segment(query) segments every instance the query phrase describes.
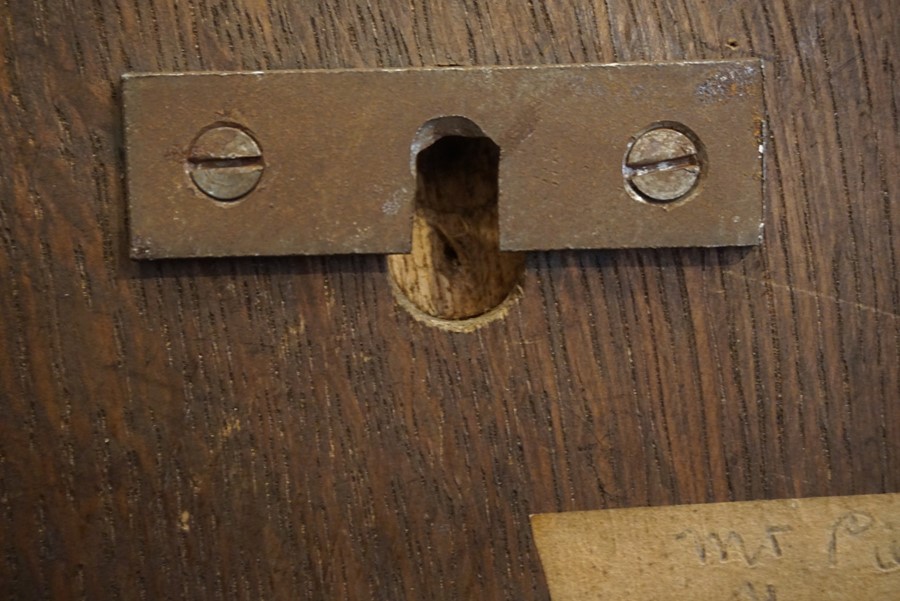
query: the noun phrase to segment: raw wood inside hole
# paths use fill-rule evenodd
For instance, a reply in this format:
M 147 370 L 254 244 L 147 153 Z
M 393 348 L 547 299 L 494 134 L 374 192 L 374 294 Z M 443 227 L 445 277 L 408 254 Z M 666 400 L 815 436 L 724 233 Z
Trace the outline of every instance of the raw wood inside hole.
M 411 254 L 388 256 L 389 271 L 398 289 L 415 308 L 432 317 L 445 320 L 464 320 L 484 315 L 500 305 L 516 288 L 525 266 L 522 253 L 506 253 L 499 250 L 498 181 L 500 148 L 472 122 L 462 117 L 446 117 L 428 122 L 417 135 L 412 147 L 417 177 L 416 204 L 413 226 Z

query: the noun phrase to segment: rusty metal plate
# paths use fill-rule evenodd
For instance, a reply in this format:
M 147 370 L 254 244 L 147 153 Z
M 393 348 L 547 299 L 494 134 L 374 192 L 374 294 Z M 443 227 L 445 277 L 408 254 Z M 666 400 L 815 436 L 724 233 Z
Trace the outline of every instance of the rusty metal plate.
M 124 77 L 124 112 L 131 253 L 134 258 L 406 252 L 409 248 L 416 183 L 414 154 L 420 149 L 422 127 L 438 117 L 463 116 L 501 147 L 499 198 L 501 245 L 504 250 L 746 245 L 759 243 L 762 218 L 762 156 L 763 122 L 760 62 L 748 60 L 691 63 L 166 74 L 131 74 Z

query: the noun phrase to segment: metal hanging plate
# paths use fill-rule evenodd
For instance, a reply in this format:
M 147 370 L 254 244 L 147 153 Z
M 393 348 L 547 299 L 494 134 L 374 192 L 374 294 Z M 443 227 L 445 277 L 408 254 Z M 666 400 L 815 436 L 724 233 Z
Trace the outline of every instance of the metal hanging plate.
M 416 181 L 413 140 L 427 121 L 444 116 L 462 116 L 472 121 L 501 148 L 499 191 L 501 246 L 504 250 L 746 245 L 759 243 L 762 218 L 762 157 L 763 121 L 759 60 L 647 64 L 298 71 L 238 73 L 134 74 L 124 77 L 124 112 L 131 253 L 134 258 L 406 252 L 409 248 Z M 688 195 L 673 202 L 650 202 L 629 185 L 626 155 L 639 133 L 668 123 L 684 129 L 698 144 L 698 181 Z M 226 158 L 209 155 L 203 134 L 217 127 L 235 128 L 257 143 L 229 146 Z M 197 186 L 217 181 L 233 199 L 214 199 Z M 259 175 L 244 188 L 230 178 L 248 171 Z M 662 161 L 662 169 L 678 168 L 678 164 Z M 213 174 L 196 169 L 222 169 Z

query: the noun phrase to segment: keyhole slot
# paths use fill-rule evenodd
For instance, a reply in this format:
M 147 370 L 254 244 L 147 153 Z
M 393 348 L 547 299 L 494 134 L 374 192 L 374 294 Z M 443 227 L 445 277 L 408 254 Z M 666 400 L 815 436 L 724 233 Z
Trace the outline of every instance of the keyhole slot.
M 500 149 L 474 122 L 463 117 L 452 116 L 435 119 L 424 124 L 415 137 L 411 147 L 412 163 L 417 180 L 411 254 L 388 256 L 389 271 L 403 304 L 435 320 L 459 323 L 470 319 L 472 327 L 487 321 L 516 289 L 524 269 L 524 256 L 520 253 L 499 252 L 498 180 Z

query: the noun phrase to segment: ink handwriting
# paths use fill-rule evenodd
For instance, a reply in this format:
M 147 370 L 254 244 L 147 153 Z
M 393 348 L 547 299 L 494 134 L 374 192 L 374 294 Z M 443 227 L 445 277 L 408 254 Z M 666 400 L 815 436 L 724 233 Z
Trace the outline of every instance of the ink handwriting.
M 702 565 L 707 565 L 711 563 L 725 563 L 735 559 L 742 562 L 749 567 L 755 567 L 765 558 L 777 559 L 783 556 L 783 549 L 778 537 L 787 534 L 793 530 L 792 526 L 782 525 L 773 525 L 767 527 L 760 543 L 755 544 L 741 533 L 734 530 L 701 532 L 693 529 L 687 529 L 675 535 L 675 540 L 692 542 L 694 551 Z

